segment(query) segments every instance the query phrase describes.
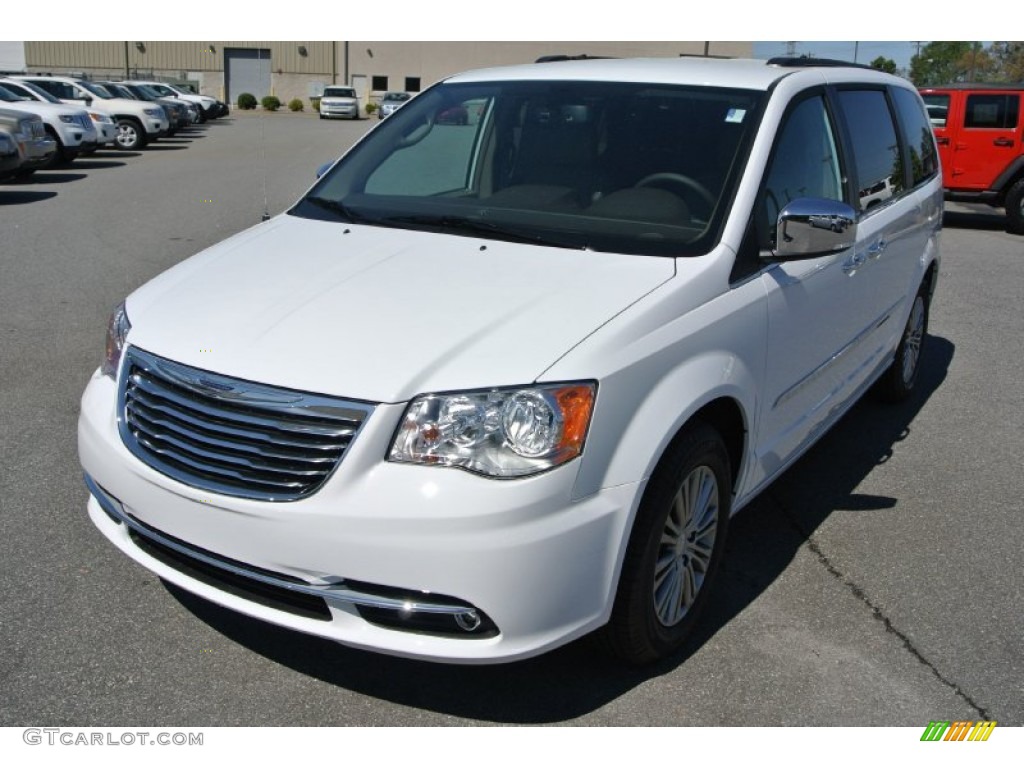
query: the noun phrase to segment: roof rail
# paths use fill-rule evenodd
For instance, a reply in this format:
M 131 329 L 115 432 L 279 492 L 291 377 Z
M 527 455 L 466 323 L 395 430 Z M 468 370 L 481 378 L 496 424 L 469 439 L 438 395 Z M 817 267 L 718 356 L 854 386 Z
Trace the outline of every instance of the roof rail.
M 586 54 L 577 54 L 573 55 L 567 54 L 555 54 L 551 55 L 545 55 L 536 59 L 534 63 L 546 63 L 562 61 L 589 60 L 615 58 L 606 56 L 593 56 Z
M 787 57 L 774 57 L 767 60 L 766 64 L 770 65 L 786 67 L 849 67 L 873 70 L 869 65 L 834 59 L 802 56 L 798 57 Z

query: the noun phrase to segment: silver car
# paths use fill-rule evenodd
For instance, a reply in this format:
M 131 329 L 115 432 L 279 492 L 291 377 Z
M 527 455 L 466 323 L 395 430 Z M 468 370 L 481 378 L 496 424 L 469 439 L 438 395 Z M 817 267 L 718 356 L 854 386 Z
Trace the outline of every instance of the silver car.
M 399 108 L 411 98 L 411 94 L 403 92 L 386 92 L 380 104 L 378 111 L 378 119 L 383 119 L 391 114 Z

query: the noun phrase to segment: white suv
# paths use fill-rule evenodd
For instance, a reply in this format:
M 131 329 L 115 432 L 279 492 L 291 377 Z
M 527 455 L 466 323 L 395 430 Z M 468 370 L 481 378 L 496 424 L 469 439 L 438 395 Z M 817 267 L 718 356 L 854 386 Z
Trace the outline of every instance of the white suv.
M 110 113 L 99 109 L 93 105 L 84 109 L 91 121 L 96 135 L 96 147 L 79 147 L 80 154 L 90 154 L 100 147 L 114 144 L 118 134 L 117 125 Z M 31 101 L 25 104 L 33 108 L 40 104 L 63 105 L 64 103 L 49 93 L 29 83 L 11 78 L 0 78 L 0 85 L 18 95 Z
M 117 124 L 116 146 L 120 149 L 129 150 L 141 149 L 167 132 L 170 125 L 163 108 L 157 103 L 115 97 L 101 85 L 86 80 L 56 76 L 17 76 L 13 78 L 39 87 L 64 102 L 89 107 L 94 104 L 112 113 Z
M 50 165 L 62 162 L 70 162 L 81 153 L 97 148 L 97 133 L 91 119 L 86 111 L 61 104 L 52 104 L 34 100 L 26 96 L 22 96 L 11 90 L 0 79 L 0 105 L 7 109 L 41 116 L 46 126 L 46 131 L 56 143 L 57 147 Z
M 622 660 L 644 663 L 677 651 L 697 619 L 722 560 L 728 519 L 799 457 L 873 385 L 888 399 L 907 398 L 917 381 L 939 261 L 942 191 L 935 144 L 921 98 L 906 80 L 849 65 L 683 59 L 562 61 L 460 74 L 426 90 L 364 137 L 290 210 L 188 260 L 129 295 L 111 318 L 105 358 L 83 395 L 78 437 L 93 523 L 122 551 L 166 580 L 239 612 L 346 644 L 404 656 L 458 662 L 507 661 L 538 654 L 595 630 Z
M 354 87 L 332 85 L 325 88 L 319 103 L 319 119 L 338 117 L 346 117 L 352 119 L 358 119 L 360 115 L 359 101 Z

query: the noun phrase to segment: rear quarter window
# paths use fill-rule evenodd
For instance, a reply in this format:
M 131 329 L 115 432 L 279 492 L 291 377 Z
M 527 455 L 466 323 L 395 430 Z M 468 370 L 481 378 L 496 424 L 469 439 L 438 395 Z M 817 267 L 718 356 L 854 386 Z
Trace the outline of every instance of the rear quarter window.
M 895 87 L 892 92 L 907 152 L 912 181 L 915 186 L 936 174 L 938 170 L 937 151 L 929 119 L 925 114 L 917 97 L 912 91 Z
M 1019 118 L 1019 96 L 1015 94 L 974 94 L 967 97 L 966 107 L 965 128 L 1012 129 L 1017 126 Z

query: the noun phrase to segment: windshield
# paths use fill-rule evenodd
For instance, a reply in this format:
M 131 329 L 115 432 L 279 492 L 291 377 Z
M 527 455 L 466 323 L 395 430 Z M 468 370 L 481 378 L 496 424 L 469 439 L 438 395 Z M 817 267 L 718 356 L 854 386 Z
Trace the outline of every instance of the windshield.
M 333 88 L 329 87 L 324 90 L 324 96 L 331 97 L 340 97 L 355 98 L 355 91 L 351 88 Z
M 143 85 L 136 85 L 135 90 L 142 98 L 150 100 L 157 100 L 163 98 L 163 95 L 159 93 L 154 89 L 149 86 Z
M 105 99 L 116 98 L 105 88 L 100 84 L 81 81 L 76 81 L 77 85 L 89 91 L 100 98 Z
M 51 103 L 62 104 L 60 100 L 42 89 L 38 89 L 26 83 L 13 84 L 5 81 L 2 86 L 20 95 L 24 95 L 26 98 L 38 101 L 45 101 Z
M 379 126 L 328 172 L 290 213 L 306 217 L 616 252 L 657 255 L 696 255 L 714 246 L 745 163 L 762 93 L 716 88 L 612 82 L 524 81 L 438 85 L 420 95 Z
M 7 102 L 32 101 L 27 97 L 19 95 L 8 89 L 2 84 L 0 84 L 0 100 Z

